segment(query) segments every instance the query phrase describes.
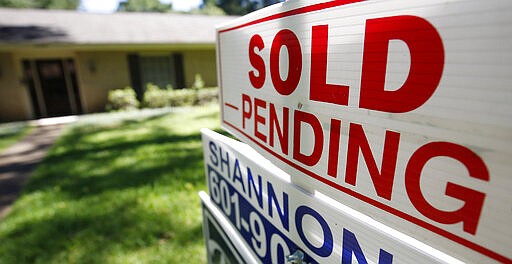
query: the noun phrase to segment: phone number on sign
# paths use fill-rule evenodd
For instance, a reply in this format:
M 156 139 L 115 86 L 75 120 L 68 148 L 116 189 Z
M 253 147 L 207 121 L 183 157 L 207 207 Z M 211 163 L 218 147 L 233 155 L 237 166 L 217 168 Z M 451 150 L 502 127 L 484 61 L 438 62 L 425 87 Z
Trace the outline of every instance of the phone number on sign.
M 288 193 L 280 188 L 249 167 L 241 165 L 238 159 L 227 152 L 213 142 L 209 142 L 210 153 L 207 163 L 207 177 L 210 195 L 212 200 L 220 209 L 263 263 L 285 263 L 285 257 L 299 248 L 308 250 L 303 261 L 307 263 L 314 263 L 323 262 L 327 259 L 337 259 L 333 254 L 337 237 L 333 231 L 332 227 L 340 225 L 331 223 L 332 219 L 324 217 L 316 210 L 307 205 L 290 202 Z M 351 263 L 353 255 L 361 263 L 367 262 L 355 234 L 344 227 L 341 237 L 341 254 L 335 263 Z M 393 255 L 382 248 L 379 253 L 378 262 L 384 264 L 393 262 Z M 318 234 L 312 237 L 310 227 L 316 225 Z

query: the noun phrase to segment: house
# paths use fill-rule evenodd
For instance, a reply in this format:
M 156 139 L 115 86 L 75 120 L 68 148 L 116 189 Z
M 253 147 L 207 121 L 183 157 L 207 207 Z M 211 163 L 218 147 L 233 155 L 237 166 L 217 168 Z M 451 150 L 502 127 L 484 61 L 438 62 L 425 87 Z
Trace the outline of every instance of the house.
M 234 17 L 193 15 L 166 13 L 131 13 L 97 14 L 58 10 L 0 9 L 0 121 L 20 120 L 104 111 L 109 90 L 129 86 L 134 88 L 138 96 L 142 97 L 145 84 L 151 82 L 163 87 L 169 84 L 176 88 L 191 87 L 196 74 L 200 74 L 208 87 L 216 85 L 215 25 L 231 20 Z

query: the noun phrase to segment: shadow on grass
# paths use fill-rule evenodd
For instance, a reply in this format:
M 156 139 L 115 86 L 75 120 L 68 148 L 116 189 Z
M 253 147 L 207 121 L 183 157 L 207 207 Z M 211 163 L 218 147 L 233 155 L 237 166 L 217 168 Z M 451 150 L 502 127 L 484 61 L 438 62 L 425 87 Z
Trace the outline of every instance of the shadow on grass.
M 116 253 L 116 248 L 122 248 L 123 252 L 118 253 L 125 253 L 142 249 L 156 243 L 161 243 L 172 239 L 174 243 L 183 245 L 202 238 L 201 225 L 195 225 L 191 227 L 185 227 L 162 215 L 157 215 L 140 207 L 134 199 L 114 207 L 91 213 L 85 211 L 75 210 L 58 213 L 47 219 L 26 222 L 16 228 L 7 236 L 3 238 L 11 242 L 3 244 L 3 252 L 17 252 L 4 259 L 5 263 L 24 263 L 73 262 L 77 261 L 83 263 L 108 263 L 111 255 Z
M 32 192 L 38 190 L 53 189 L 58 186 L 60 190 L 75 198 L 81 198 L 85 195 L 93 195 L 113 189 L 120 190 L 120 189 L 138 187 L 142 185 L 150 185 L 161 178 L 178 171 L 192 170 L 196 171 L 197 177 L 190 173 L 184 178 L 179 175 L 173 175 L 171 180 L 178 184 L 186 182 L 194 184 L 205 181 L 202 172 L 202 148 L 198 147 L 186 147 L 187 143 L 200 141 L 200 134 L 180 136 L 173 135 L 159 136 L 150 139 L 143 139 L 126 142 L 122 141 L 99 146 L 87 147 L 83 149 L 74 149 L 57 154 L 52 154 L 45 159 L 45 163 L 39 168 L 37 173 L 26 187 L 24 192 Z M 158 156 L 150 153 L 137 153 L 141 149 L 155 150 L 159 149 L 158 153 L 163 154 Z M 60 144 L 71 144 L 67 141 L 75 141 L 76 137 L 66 137 Z M 122 158 L 126 160 L 123 164 Z
M 151 185 L 162 178 L 167 184 L 178 183 L 176 184 L 190 183 L 195 184 L 204 183 L 201 137 L 198 127 L 195 133 L 183 134 L 170 131 L 169 127 L 158 125 L 165 122 L 165 118 L 159 116 L 140 120 L 129 120 L 113 126 L 87 126 L 75 128 L 58 141 L 58 148 L 54 148 L 45 159 L 34 176 L 24 190 L 26 194 L 38 190 L 52 189 L 58 186 L 61 190 L 76 198 L 80 198 L 84 195 L 92 195 L 113 189 L 119 189 L 137 187 L 143 185 Z M 214 113 L 193 118 L 196 120 L 216 118 L 218 114 Z M 109 140 L 90 140 L 108 134 Z M 144 130 L 143 135 L 137 135 L 137 130 Z M 87 192 L 83 192 L 84 186 L 88 188 Z M 222 133 L 219 129 L 214 129 Z
M 218 117 L 218 113 L 189 116 L 181 113 L 193 129 L 188 133 L 181 133 L 176 127 L 176 116 L 169 115 L 139 120 L 133 120 L 98 126 L 79 126 L 70 130 L 58 141 L 38 168 L 23 190 L 21 202 L 15 206 L 5 222 L 0 222 L 0 240 L 4 242 L 0 249 L 0 263 L 68 262 L 83 263 L 100 263 L 111 262 L 113 256 L 125 256 L 139 251 L 149 250 L 148 255 L 163 254 L 163 262 L 174 262 L 172 255 L 194 254 L 191 250 L 199 248 L 203 254 L 195 254 L 195 261 L 200 263 L 204 258 L 199 202 L 197 191 L 205 188 L 205 181 L 201 137 L 199 130 L 203 121 Z M 182 252 L 171 252 L 180 247 Z M 211 128 L 220 132 L 217 126 Z

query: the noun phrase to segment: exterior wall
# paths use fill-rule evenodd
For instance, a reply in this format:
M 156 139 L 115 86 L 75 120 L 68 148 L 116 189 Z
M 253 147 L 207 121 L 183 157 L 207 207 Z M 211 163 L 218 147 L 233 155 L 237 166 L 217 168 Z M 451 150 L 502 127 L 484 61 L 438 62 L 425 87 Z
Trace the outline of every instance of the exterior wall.
M 191 87 L 195 79 L 195 74 L 199 73 L 203 79 L 206 86 L 212 87 L 217 86 L 216 58 L 216 57 L 215 49 L 214 48 L 210 50 L 202 50 L 184 51 L 183 53 L 184 63 L 185 87 Z
M 72 58 L 75 62 L 78 86 L 84 113 L 99 112 L 104 112 L 109 90 L 131 86 L 131 81 L 127 56 L 131 53 L 142 55 L 168 55 L 180 52 L 183 56 L 183 67 L 185 86 L 191 87 L 197 73 L 201 74 L 206 86 L 217 86 L 216 63 L 216 56 L 214 47 L 195 49 L 187 49 L 187 47 L 164 49 L 145 49 L 95 50 L 82 49 L 74 51 L 72 47 L 66 49 L 55 47 L 46 48 L 32 48 L 14 49 L 10 52 L 0 52 L 0 121 L 26 120 L 34 117 L 30 96 L 27 85 L 22 84 L 23 75 L 22 62 L 25 58 L 30 60 L 50 58 Z
M 93 112 L 100 112 L 105 110 L 109 90 L 126 87 L 131 85 L 126 52 L 99 52 L 80 52 L 76 54 L 76 61 L 78 72 L 78 79 L 82 97 L 82 103 L 84 107 L 84 112 L 88 113 Z
M 196 73 L 201 74 L 206 86 L 217 86 L 217 81 L 216 60 L 215 49 L 209 50 L 195 50 L 143 51 L 145 50 L 131 51 L 108 52 L 102 51 L 78 52 L 75 59 L 77 64 L 79 85 L 82 92 L 82 102 L 85 113 L 104 111 L 107 101 L 108 91 L 119 88 L 123 88 L 131 85 L 130 75 L 127 57 L 129 53 L 144 55 L 168 55 L 174 53 L 183 53 L 183 67 L 185 78 L 185 87 L 191 87 L 194 82 Z
M 85 113 L 104 111 L 109 90 L 130 86 L 131 82 L 127 57 L 129 53 L 143 55 L 168 55 L 175 52 L 183 54 L 184 74 L 186 87 L 191 87 L 195 79 L 195 73 L 201 74 L 206 86 L 217 86 L 216 59 L 215 49 L 209 50 L 190 50 L 182 51 L 178 50 L 166 51 L 118 51 L 120 52 L 104 51 L 78 52 L 75 57 L 78 70 L 79 87 L 81 91 L 83 107 Z
M 20 84 L 21 78 L 21 62 L 16 63 L 13 55 L 9 53 L 0 53 L 0 121 L 11 121 L 29 119 L 32 115 L 30 103 L 30 99 L 27 88 Z

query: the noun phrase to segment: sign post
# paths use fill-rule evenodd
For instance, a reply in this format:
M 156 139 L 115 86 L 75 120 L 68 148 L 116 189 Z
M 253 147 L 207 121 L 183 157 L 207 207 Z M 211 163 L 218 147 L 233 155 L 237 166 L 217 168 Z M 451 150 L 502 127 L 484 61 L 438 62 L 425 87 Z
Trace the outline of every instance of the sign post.
M 508 1 L 445 0 L 421 1 L 322 1 L 299 0 L 290 1 L 255 12 L 219 27 L 217 33 L 218 68 L 221 98 L 222 127 L 249 145 L 292 176 L 291 181 L 309 191 L 318 191 L 387 225 L 464 261 L 481 263 L 494 262 L 512 263 L 512 194 L 512 88 L 512 3 Z

